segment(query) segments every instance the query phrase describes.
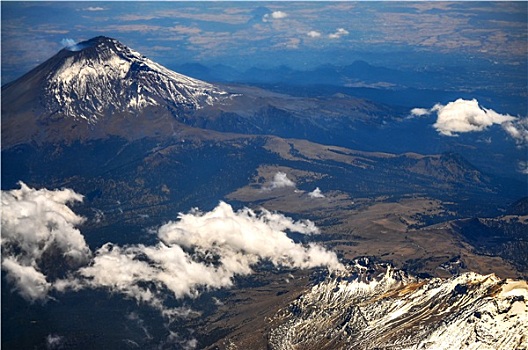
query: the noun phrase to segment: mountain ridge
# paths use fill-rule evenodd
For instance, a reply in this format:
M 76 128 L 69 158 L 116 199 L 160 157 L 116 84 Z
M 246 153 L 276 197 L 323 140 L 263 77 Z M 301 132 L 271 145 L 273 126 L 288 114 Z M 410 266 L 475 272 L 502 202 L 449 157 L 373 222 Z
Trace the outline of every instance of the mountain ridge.
M 276 325 L 270 331 L 269 342 L 272 349 L 289 349 L 295 346 L 300 346 L 305 349 L 365 349 L 382 348 L 411 349 L 472 349 L 476 348 L 523 349 L 526 344 L 528 296 L 528 287 L 524 281 L 503 280 L 494 275 L 481 275 L 471 272 L 445 279 L 436 278 L 423 280 L 394 269 L 389 265 L 375 265 L 367 259 L 356 263 L 348 274 L 329 279 L 315 286 L 276 314 L 273 321 Z
M 334 142 L 339 139 L 342 143 L 350 143 L 349 134 L 355 130 L 355 123 L 380 123 L 382 118 L 392 118 L 389 107 L 344 95 L 318 99 L 294 97 L 247 86 L 233 85 L 215 85 L 174 72 L 154 62 L 113 39 L 100 36 L 63 49 L 55 55 L 19 79 L 2 87 L 2 94 L 6 103 L 2 104 L 4 138 L 2 148 L 22 143 L 51 141 L 56 142 L 94 139 L 113 135 L 134 139 L 144 137 L 171 136 L 183 124 L 200 128 L 239 133 L 305 137 L 317 142 Z
M 228 93 L 211 84 L 173 72 L 130 49 L 114 39 L 100 36 L 63 49 L 55 55 L 16 81 L 1 88 L 4 101 L 10 101 L 2 104 L 3 130 L 10 130 L 5 133 L 4 146 L 28 141 L 35 137 L 42 140 L 45 135 L 38 136 L 47 128 L 51 129 L 48 133 L 50 138 L 85 138 L 106 132 L 125 135 L 143 132 L 148 135 L 148 130 L 137 130 L 128 119 L 140 116 L 160 125 L 157 129 L 161 130 L 173 124 L 172 115 L 182 115 L 185 111 L 199 109 L 206 105 L 227 97 Z

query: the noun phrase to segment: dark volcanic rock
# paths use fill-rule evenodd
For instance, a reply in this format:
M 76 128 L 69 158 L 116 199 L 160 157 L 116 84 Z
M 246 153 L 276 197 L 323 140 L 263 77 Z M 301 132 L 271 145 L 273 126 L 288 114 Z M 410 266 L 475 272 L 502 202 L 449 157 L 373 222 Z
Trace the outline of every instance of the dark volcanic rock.
M 456 221 L 452 224 L 456 232 L 463 236 L 465 240 L 475 247 L 476 253 L 481 254 L 495 256 L 500 256 L 515 265 L 521 272 L 528 273 L 528 223 L 527 216 L 509 215 L 491 218 L 477 218 L 460 220 Z

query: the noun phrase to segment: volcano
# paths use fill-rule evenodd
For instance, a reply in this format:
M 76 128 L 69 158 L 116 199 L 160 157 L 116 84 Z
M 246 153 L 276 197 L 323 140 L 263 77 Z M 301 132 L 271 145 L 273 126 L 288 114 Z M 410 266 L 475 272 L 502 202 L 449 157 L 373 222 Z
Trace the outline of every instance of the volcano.
M 176 73 L 154 62 L 111 38 L 100 36 L 63 49 L 55 55 L 16 81 L 2 88 L 3 99 L 10 102 L 2 104 L 3 130 L 10 130 L 5 133 L 4 146 L 8 146 L 33 139 L 43 141 L 41 134 L 43 130 L 50 129 L 47 137 L 60 138 L 68 134 L 72 137 L 82 139 L 105 134 L 115 134 L 130 137 L 134 135 L 148 136 L 150 130 L 143 122 L 131 122 L 131 119 L 148 119 L 151 124 L 157 124 L 157 130 L 164 129 L 161 125 L 192 110 L 196 110 L 227 98 L 228 94 L 214 85 Z M 136 130 L 135 126 L 141 125 L 141 130 Z
M 100 36 L 66 48 L 17 80 L 2 87 L 3 104 L 2 111 L 3 148 L 30 142 L 42 143 L 97 139 L 116 136 L 132 140 L 147 137 L 169 137 L 178 132 L 182 124 L 215 131 L 254 134 L 269 134 L 285 137 L 305 138 L 318 142 L 346 145 L 354 144 L 350 137 L 359 123 L 378 123 L 392 113 L 389 107 L 341 94 L 332 97 L 318 98 L 294 97 L 249 86 L 231 85 L 215 85 L 174 72 L 149 59 L 112 38 Z

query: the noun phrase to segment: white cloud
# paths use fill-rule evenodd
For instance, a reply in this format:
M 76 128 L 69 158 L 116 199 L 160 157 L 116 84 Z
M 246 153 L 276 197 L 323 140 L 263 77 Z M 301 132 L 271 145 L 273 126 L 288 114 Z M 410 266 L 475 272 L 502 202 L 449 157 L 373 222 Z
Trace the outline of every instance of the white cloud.
M 72 47 L 76 45 L 76 41 L 70 38 L 63 38 L 61 41 L 61 45 L 64 47 Z
M 318 228 L 310 221 L 295 221 L 279 213 L 273 213 L 263 209 L 259 214 L 247 208 L 234 212 L 229 204 L 222 202 L 210 212 L 206 213 L 198 212 L 180 215 L 179 221 L 162 226 L 159 231 L 159 236 L 162 241 L 168 244 L 177 244 L 183 247 L 218 253 L 221 259 L 226 258 L 230 262 L 236 257 L 237 262 L 242 262 L 240 254 L 242 253 L 250 257 L 250 261 L 261 259 L 269 259 L 277 265 L 284 264 L 299 267 L 310 263 L 310 257 L 304 255 L 305 247 L 296 244 L 286 235 L 285 231 L 293 231 L 304 234 L 318 234 Z M 246 272 L 248 266 L 244 265 L 242 269 L 240 273 Z
M 413 108 L 411 111 L 411 115 L 417 117 L 425 116 L 430 114 L 432 112 L 428 109 L 424 108 Z
M 187 340 L 182 343 L 181 342 L 182 349 L 187 350 L 197 349 L 198 343 L 197 339 L 193 339 L 195 338 Z
M 323 198 L 325 197 L 324 194 L 323 195 L 321 191 L 318 187 L 313 190 L 313 191 L 308 193 L 308 195 L 312 198 Z
M 349 34 L 349 33 L 346 29 L 342 28 L 338 28 L 335 33 L 330 34 L 327 36 L 331 39 L 337 39 L 343 36 L 345 36 Z
M 63 344 L 63 338 L 62 336 L 50 334 L 46 338 L 46 345 L 47 349 L 61 349 Z
M 316 31 L 312 31 L 314 30 L 307 32 L 307 36 L 311 37 L 312 38 L 317 38 L 321 37 L 322 34 L 320 32 Z
M 170 343 L 171 347 L 169 348 L 176 348 L 184 350 L 191 350 L 196 349 L 198 345 L 198 341 L 197 340 L 193 338 L 189 339 L 186 339 L 181 336 L 177 333 L 169 330 L 169 335 L 167 338 L 167 340 L 164 345 L 169 345 Z M 161 346 L 160 346 L 159 348 L 166 348 Z
M 468 100 L 459 99 L 446 105 L 437 104 L 430 110 L 437 113 L 437 120 L 433 125 L 439 133 L 448 136 L 454 136 L 458 133 L 482 131 L 494 124 L 501 124 L 505 122 L 515 120 L 512 116 L 499 114 L 491 109 L 481 108 L 476 99 Z
M 263 17 L 263 22 L 265 22 L 269 21 L 270 17 L 272 19 L 282 19 L 288 17 L 287 13 L 286 13 L 282 11 L 275 11 L 270 14 L 265 14 Z
M 508 115 L 502 115 L 490 109 L 480 107 L 476 99 L 469 100 L 457 99 L 456 101 L 447 103 L 447 105 L 437 104 L 428 110 L 423 108 L 415 108 L 411 110 L 411 116 L 422 116 L 429 115 L 433 113 L 437 113 L 437 119 L 433 126 L 440 134 L 447 136 L 455 136 L 459 133 L 482 131 L 495 124 L 501 125 L 502 124 L 515 121 L 518 118 Z M 511 132 L 515 131 L 511 128 Z
M 102 7 L 97 7 L 91 6 L 83 9 L 86 11 L 92 11 L 90 12 L 98 11 L 102 11 L 106 10 Z
M 516 141 L 517 145 L 521 146 L 528 145 L 528 117 L 526 118 L 519 118 L 512 121 L 508 121 L 504 122 L 501 126 L 507 133 L 511 137 Z
M 304 246 L 293 242 L 287 235 L 285 231 L 292 231 L 304 234 L 318 234 L 318 228 L 310 221 L 295 221 L 280 214 L 263 210 L 259 214 L 249 209 L 245 208 L 235 212 L 229 204 L 221 202 L 218 206 L 211 211 L 206 213 L 194 210 L 186 214 L 180 214 L 177 221 L 168 223 L 159 228 L 158 235 L 161 242 L 153 246 L 142 245 L 123 247 L 107 244 L 97 251 L 93 264 L 80 270 L 80 274 L 87 279 L 87 284 L 91 287 L 105 287 L 114 292 L 119 292 L 129 297 L 161 309 L 164 300 L 159 291 L 167 289 L 177 298 L 188 296 L 197 297 L 202 289 L 214 289 L 232 286 L 234 276 L 251 274 L 253 266 L 263 260 L 271 261 L 275 266 L 286 266 L 294 268 L 310 268 L 318 266 L 325 266 L 331 269 L 341 268 L 336 255 L 317 245 Z
M 519 161 L 517 165 L 517 169 L 520 173 L 528 175 L 528 161 Z
M 289 187 L 295 187 L 296 185 L 293 181 L 288 178 L 286 173 L 282 172 L 277 172 L 271 182 L 269 186 L 270 189 L 280 188 Z
M 179 309 L 167 309 L 164 304 L 166 292 L 170 292 L 175 298 L 196 297 L 204 290 L 232 287 L 234 277 L 252 274 L 254 266 L 263 261 L 268 261 L 277 266 L 300 268 L 326 267 L 330 269 L 342 268 L 335 254 L 315 244 L 298 244 L 288 237 L 287 232 L 295 232 L 303 234 L 319 234 L 318 228 L 309 220 L 296 221 L 286 216 L 263 209 L 257 212 L 246 208 L 236 211 L 227 203 L 221 202 L 212 211 L 203 213 L 196 209 L 186 214 L 179 214 L 178 220 L 162 225 L 156 232 L 159 242 L 152 245 L 136 245 L 120 246 L 108 243 L 97 249 L 93 258 L 80 232 L 74 226 L 84 221 L 65 205 L 72 201 L 81 201 L 83 197 L 70 190 L 50 191 L 45 189 L 35 190 L 21 183 L 21 189 L 2 192 L 2 268 L 6 271 L 8 280 L 26 300 L 46 300 L 48 293 L 53 290 L 61 292 L 69 290 L 75 291 L 85 288 L 103 288 L 159 309 L 166 318 L 184 317 L 191 311 Z M 52 250 L 77 264 L 66 263 L 71 268 L 66 278 L 50 281 L 43 270 L 39 268 L 40 257 Z M 279 176 L 282 182 L 288 178 Z
M 29 300 L 45 300 L 48 292 L 52 287 L 52 281 L 47 280 L 39 265 L 42 257 L 47 254 L 59 254 L 67 266 L 77 266 L 88 261 L 91 253 L 82 235 L 75 226 L 83 222 L 83 218 L 75 214 L 66 204 L 71 202 L 82 201 L 82 196 L 69 189 L 51 191 L 44 189 L 38 190 L 31 188 L 20 181 L 20 189 L 8 191 L 2 191 L 1 197 L 2 203 L 1 231 L 2 267 L 7 273 L 7 279 L 12 282 L 23 297 Z
M 9 257 L 2 257 L 2 268 L 7 273 L 6 278 L 10 283 L 15 285 L 15 288 L 23 298 L 30 301 L 41 300 L 45 300 L 51 287 L 51 283 L 48 282 L 45 275 L 39 271 L 33 266 L 24 265 L 20 263 L 15 258 Z M 7 255 L 4 252 L 3 255 Z
M 274 11 L 273 13 L 272 11 L 271 17 L 275 19 L 279 19 L 286 18 L 288 16 L 285 12 L 281 11 Z

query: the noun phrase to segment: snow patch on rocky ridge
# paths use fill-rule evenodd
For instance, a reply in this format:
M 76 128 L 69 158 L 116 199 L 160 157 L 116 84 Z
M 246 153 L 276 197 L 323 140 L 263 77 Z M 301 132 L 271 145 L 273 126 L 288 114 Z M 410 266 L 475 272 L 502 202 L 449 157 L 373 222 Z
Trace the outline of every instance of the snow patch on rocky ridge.
M 528 288 L 525 281 L 503 280 L 494 275 L 485 276 L 470 272 L 447 279 L 434 278 L 419 279 L 384 265 L 384 272 L 371 272 L 372 279 L 367 278 L 365 273 L 355 268 L 350 268 L 348 273 L 319 283 L 276 315 L 270 334 L 269 342 L 272 349 L 326 349 L 367 349 L 380 348 L 403 349 L 528 349 Z
M 63 114 L 68 117 L 87 120 L 90 124 L 94 124 L 110 110 L 117 112 L 138 112 L 149 106 L 163 105 L 167 103 L 177 110 L 181 109 L 196 110 L 227 97 L 228 93 L 211 84 L 176 73 L 154 62 L 111 38 L 99 38 L 94 45 L 86 45 L 82 50 L 69 53 L 60 66 L 49 74 L 46 90 L 50 98 L 47 104 L 50 112 Z

